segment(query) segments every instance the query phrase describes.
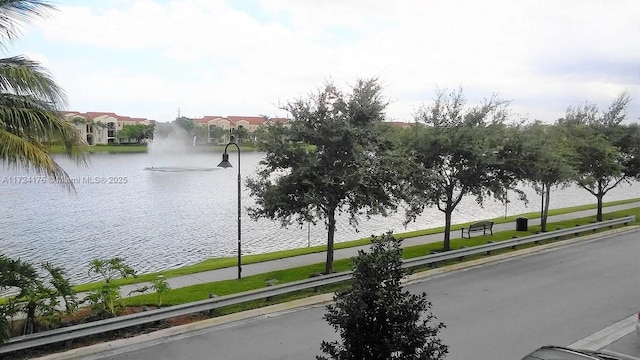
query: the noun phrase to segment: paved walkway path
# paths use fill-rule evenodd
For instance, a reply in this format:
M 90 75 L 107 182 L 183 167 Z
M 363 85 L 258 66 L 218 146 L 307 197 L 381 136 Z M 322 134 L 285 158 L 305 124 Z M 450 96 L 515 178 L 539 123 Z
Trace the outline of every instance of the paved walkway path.
M 311 254 L 296 256 L 282 259 L 242 265 L 242 273 L 243 277 L 275 271 L 326 262 L 326 252 L 320 252 Z M 225 268 L 169 278 L 167 280 L 172 289 L 199 284 L 233 279 L 237 279 L 237 267 Z M 406 247 L 443 241 L 443 233 L 434 234 L 408 238 L 403 241 L 402 245 Z M 549 216 L 548 221 L 550 223 L 596 215 L 596 209 L 592 209 L 557 215 Z M 334 260 L 349 258 L 356 256 L 359 250 L 368 249 L 369 245 L 363 246 L 334 250 Z M 605 213 L 640 207 L 640 202 L 604 207 L 603 212 Z M 493 231 L 497 232 L 517 229 L 515 221 L 493 225 Z M 121 292 L 125 297 L 131 291 L 150 284 L 144 282 L 137 284 L 121 286 Z M 528 219 L 528 226 L 540 225 L 540 218 Z M 460 238 L 460 229 L 450 233 L 452 239 Z M 84 294 L 79 294 L 79 298 L 83 298 Z

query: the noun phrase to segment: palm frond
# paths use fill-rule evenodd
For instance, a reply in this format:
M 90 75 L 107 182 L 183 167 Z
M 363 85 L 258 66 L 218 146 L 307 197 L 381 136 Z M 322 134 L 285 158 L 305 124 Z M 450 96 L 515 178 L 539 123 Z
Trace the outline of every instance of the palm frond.
M 72 124 L 66 121 L 60 113 L 50 104 L 34 97 L 0 93 L 0 128 L 20 136 L 27 137 L 32 140 L 36 141 L 61 144 L 65 146 L 66 154 L 73 160 L 80 164 L 86 164 L 86 144 Z
M 14 133 L 27 132 L 36 137 L 40 137 L 44 135 L 48 132 L 55 132 L 61 125 L 61 119 L 55 109 L 48 103 L 32 96 L 26 96 L 4 93 L 0 93 L 0 126 Z
M 70 191 L 76 191 L 69 176 L 66 172 L 50 155 L 43 144 L 39 142 L 35 142 L 0 128 L 0 158 L 4 164 L 17 168 L 22 166 L 26 169 L 35 169 L 36 173 L 45 174 Z
M 67 174 L 55 161 L 48 152 L 45 144 L 62 144 L 65 148 L 65 155 L 80 165 L 87 165 L 88 158 L 85 142 L 72 124 L 64 120 L 63 116 L 50 103 L 31 96 L 9 94 L 5 93 L 0 95 L 0 162 L 10 166 L 23 166 L 28 169 L 33 167 L 37 172 L 44 173 L 57 180 L 65 187 L 73 189 Z
M 37 62 L 29 59 L 23 56 L 14 56 L 16 57 L 0 58 L 0 92 L 5 93 L 10 93 L 18 95 L 32 95 L 37 98 L 48 102 L 54 107 L 64 107 L 66 104 L 66 97 L 64 92 L 56 83 L 49 72 Z
M 48 1 L 38 0 L 0 0 L 0 37 L 8 41 L 12 41 L 16 39 L 20 33 L 21 26 L 30 22 L 34 17 L 38 17 L 42 18 L 46 17 L 48 12 L 55 9 Z
M 33 169 L 38 173 L 45 174 L 70 190 L 75 190 L 69 177 L 47 150 L 46 144 L 63 144 L 66 155 L 77 163 L 86 165 L 88 160 L 85 142 L 71 123 L 67 122 L 58 110 L 66 106 L 66 97 L 62 88 L 58 86 L 48 71 L 38 63 L 23 56 L 0 58 L 0 163 L 6 166 L 23 167 L 27 170 Z M 56 9 L 46 0 L 0 0 L 0 47 L 6 40 L 11 41 L 17 38 L 21 26 L 27 23 L 34 18 L 44 18 L 48 11 Z

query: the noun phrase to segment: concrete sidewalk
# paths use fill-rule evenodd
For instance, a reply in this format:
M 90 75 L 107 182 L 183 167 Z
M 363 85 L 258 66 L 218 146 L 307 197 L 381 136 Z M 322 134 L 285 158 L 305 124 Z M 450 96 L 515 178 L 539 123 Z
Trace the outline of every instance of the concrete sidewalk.
M 248 276 L 325 262 L 326 258 L 326 252 L 316 253 L 257 263 L 242 265 L 242 277 Z M 237 267 L 225 268 L 169 278 L 167 280 L 172 289 L 224 280 L 237 279 Z M 443 233 L 407 238 L 402 242 L 405 247 L 443 241 Z M 592 209 L 559 215 L 549 216 L 548 223 L 574 219 L 596 215 L 596 209 Z M 359 250 L 367 250 L 369 245 L 336 250 L 334 250 L 334 260 L 350 258 L 356 256 Z M 605 213 L 640 207 L 640 201 L 626 204 L 604 207 L 603 212 Z M 497 232 L 517 229 L 515 221 L 493 225 L 493 231 Z M 140 283 L 136 284 L 126 285 L 121 287 L 122 296 L 127 296 L 131 291 L 151 284 L 147 283 Z M 540 218 L 528 219 L 528 226 L 540 225 Z M 460 230 L 451 231 L 451 239 L 460 238 Z M 85 294 L 79 294 L 80 299 Z

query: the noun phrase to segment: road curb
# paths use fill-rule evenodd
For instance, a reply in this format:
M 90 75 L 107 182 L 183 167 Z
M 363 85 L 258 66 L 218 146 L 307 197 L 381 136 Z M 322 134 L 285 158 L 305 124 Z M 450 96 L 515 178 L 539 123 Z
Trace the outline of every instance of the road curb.
M 322 306 L 333 302 L 333 293 L 327 293 L 283 303 L 195 322 L 152 332 L 130 338 L 111 341 L 36 358 L 42 360 L 59 360 L 84 359 L 91 358 L 95 359 L 130 350 L 152 346 L 157 343 L 170 341 L 174 338 L 188 335 L 213 327 L 227 325 L 238 322 L 256 320 L 266 317 L 271 317 L 306 308 Z M 629 232 L 637 231 L 640 226 L 628 226 L 626 227 L 555 242 L 477 259 L 444 266 L 411 274 L 403 280 L 403 284 L 410 284 L 422 281 L 434 277 L 472 269 L 490 264 L 529 256 L 582 242 L 594 241 Z

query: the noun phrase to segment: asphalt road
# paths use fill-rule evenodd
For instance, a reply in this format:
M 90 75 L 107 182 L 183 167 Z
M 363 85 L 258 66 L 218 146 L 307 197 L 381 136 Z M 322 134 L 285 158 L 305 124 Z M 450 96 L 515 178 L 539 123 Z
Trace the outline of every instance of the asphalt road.
M 634 331 L 605 347 L 606 350 L 613 351 L 631 356 L 640 357 L 640 336 Z
M 441 336 L 450 347 L 449 360 L 487 359 L 500 360 L 520 359 L 527 353 L 544 344 L 568 345 L 635 313 L 640 309 L 640 230 L 592 241 L 583 242 L 533 255 L 433 277 L 406 287 L 413 292 L 426 291 L 433 304 L 433 311 L 447 326 Z M 312 359 L 319 354 L 320 341 L 335 339 L 334 331 L 323 321 L 324 307 L 316 307 L 220 326 L 134 348 L 127 352 L 105 357 L 112 360 L 129 359 L 151 360 L 166 359 Z

